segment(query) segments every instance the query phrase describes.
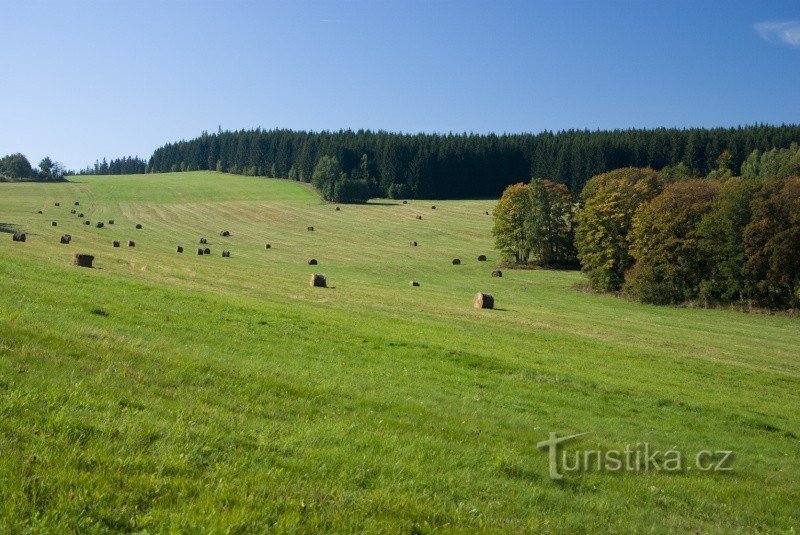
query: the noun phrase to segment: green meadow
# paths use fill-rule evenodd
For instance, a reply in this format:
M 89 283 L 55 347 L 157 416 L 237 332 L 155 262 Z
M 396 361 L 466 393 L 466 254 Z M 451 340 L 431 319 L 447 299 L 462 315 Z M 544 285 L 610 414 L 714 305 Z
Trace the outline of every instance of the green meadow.
M 492 200 L 375 202 L 335 207 L 298 182 L 201 172 L 150 175 L 71 177 L 70 182 L 0 184 L 0 515 L 1 533 L 210 532 L 520 533 L 797 533 L 800 523 L 800 322 L 796 317 L 702 309 L 648 306 L 581 290 L 585 277 L 576 271 L 504 270 L 502 279 L 490 276 L 500 263 L 491 238 Z M 551 432 L 586 435 L 568 445 L 566 450 L 617 450 L 642 442 L 662 451 L 674 448 L 686 455 L 686 470 L 586 470 L 550 480 L 547 454 L 536 447 Z M 694 454 L 703 450 L 735 452 L 725 472 L 694 470 Z M 494 294 L 496 310 L 473 309 L 475 292 Z M 70 265 L 76 251 L 95 255 L 93 270 Z M 325 274 L 329 288 L 311 288 L 310 274 Z M 207 237 L 211 256 L 196 256 L 200 237 Z M 27 232 L 27 243 L 12 242 L 12 231 Z M 70 245 L 59 244 L 61 234 L 72 234 Z M 69 213 L 75 207 L 92 225 Z M 99 230 L 95 222 L 115 220 Z

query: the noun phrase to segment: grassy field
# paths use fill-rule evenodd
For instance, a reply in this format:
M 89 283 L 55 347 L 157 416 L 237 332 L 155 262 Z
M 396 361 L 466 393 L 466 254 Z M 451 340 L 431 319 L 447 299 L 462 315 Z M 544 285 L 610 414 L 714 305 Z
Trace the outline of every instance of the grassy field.
M 381 202 L 335 209 L 299 183 L 207 173 L 77 178 L 64 184 L 0 184 L 0 230 L 28 232 L 27 243 L 13 243 L 10 234 L 0 234 L 0 532 L 358 532 L 795 533 L 800 526 L 800 326 L 796 318 L 711 310 L 652 307 L 574 289 L 584 278 L 577 272 L 505 271 L 503 279 L 489 276 L 498 261 L 490 236 L 492 201 L 439 201 Z M 663 451 L 734 450 L 731 472 L 575 472 L 559 482 L 549 480 L 547 455 L 535 446 L 551 433 L 589 433 L 569 448 L 609 450 L 645 442 Z M 495 295 L 497 310 L 475 310 L 471 300 L 478 290 Z M 70 266 L 73 252 L 95 254 L 95 270 Z M 100 230 L 69 214 L 75 200 L 89 221 L 116 220 Z M 330 289 L 310 288 L 308 278 L 314 272 L 327 275 Z M 200 236 L 208 237 L 211 257 L 194 255 Z M 71 245 L 58 244 L 63 233 L 74 236 Z

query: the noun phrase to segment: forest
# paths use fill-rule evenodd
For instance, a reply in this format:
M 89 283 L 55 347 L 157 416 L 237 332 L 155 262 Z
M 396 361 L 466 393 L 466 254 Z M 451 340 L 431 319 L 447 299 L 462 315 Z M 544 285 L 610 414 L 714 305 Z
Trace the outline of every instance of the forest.
M 775 149 L 765 152 L 755 151 L 736 169 L 727 150 L 717 157 L 716 167 L 702 178 L 682 163 L 656 171 L 651 168 L 623 168 L 593 176 L 576 199 L 561 185 L 535 178 L 529 184 L 517 183 L 506 188 L 493 213 L 495 245 L 507 262 L 517 265 L 531 263 L 549 266 L 579 263 L 594 291 L 619 292 L 639 301 L 655 304 L 733 304 L 778 309 L 800 309 L 800 146 L 795 142 L 787 149 Z
M 278 177 L 311 182 L 316 165 L 324 156 L 335 158 L 343 175 L 359 184 L 367 182 L 372 197 L 413 198 L 476 198 L 497 197 L 508 185 L 542 176 L 567 187 L 577 195 L 590 177 L 619 168 L 648 167 L 657 170 L 681 163 L 702 177 L 715 169 L 717 157 L 725 151 L 730 155 L 731 168 L 738 169 L 752 152 L 788 147 L 791 142 L 800 140 L 800 125 L 754 125 L 734 128 L 642 129 L 603 131 L 574 130 L 533 134 L 409 134 L 367 130 L 328 132 L 311 132 L 288 130 L 247 130 L 206 133 L 195 139 L 166 144 L 154 152 L 147 165 L 148 172 L 211 170 L 256 176 Z
M 139 157 L 127 156 L 108 160 L 104 157 L 102 161 L 96 160 L 93 166 L 88 166 L 74 174 L 83 175 L 115 175 L 142 174 L 146 172 L 147 168 L 147 161 Z

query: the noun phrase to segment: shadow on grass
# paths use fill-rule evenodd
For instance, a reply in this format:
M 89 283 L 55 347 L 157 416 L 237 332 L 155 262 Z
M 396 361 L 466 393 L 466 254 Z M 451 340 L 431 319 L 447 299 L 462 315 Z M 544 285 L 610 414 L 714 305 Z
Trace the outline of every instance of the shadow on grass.
M 11 223 L 6 223 L 0 222 L 0 233 L 12 233 L 12 234 L 19 231 L 19 229 L 18 225 Z

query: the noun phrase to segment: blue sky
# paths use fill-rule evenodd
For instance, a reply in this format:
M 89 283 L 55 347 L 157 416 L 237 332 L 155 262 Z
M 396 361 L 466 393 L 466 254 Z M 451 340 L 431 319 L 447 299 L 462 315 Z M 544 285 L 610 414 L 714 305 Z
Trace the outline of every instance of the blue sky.
M 499 2 L 389 1 L 307 2 L 183 1 L 0 2 L 2 29 L 0 96 L 0 154 L 21 151 L 36 163 L 45 153 L 75 169 L 99 158 L 132 154 L 147 157 L 161 144 L 222 128 L 373 129 L 412 132 L 537 132 L 543 130 L 679 126 L 726 126 L 757 123 L 800 123 L 800 2 L 629 1 L 625 2 Z

